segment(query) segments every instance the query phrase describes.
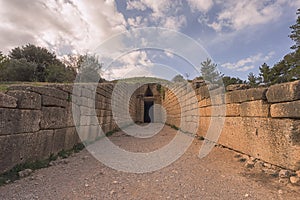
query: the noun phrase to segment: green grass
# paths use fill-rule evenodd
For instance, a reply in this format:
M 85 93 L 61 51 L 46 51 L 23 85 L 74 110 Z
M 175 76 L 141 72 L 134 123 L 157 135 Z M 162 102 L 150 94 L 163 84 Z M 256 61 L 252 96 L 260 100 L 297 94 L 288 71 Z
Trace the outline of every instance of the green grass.
M 45 85 L 50 83 L 44 82 L 0 82 L 0 92 L 4 92 L 8 91 L 8 88 L 13 85 L 27 85 L 36 86 L 40 86 Z
M 177 126 L 173 125 L 171 125 L 171 129 L 172 128 L 176 130 L 180 130 L 179 129 Z
M 0 87 L 0 92 L 6 92 L 8 89 L 8 85 L 5 85 L 1 84 Z

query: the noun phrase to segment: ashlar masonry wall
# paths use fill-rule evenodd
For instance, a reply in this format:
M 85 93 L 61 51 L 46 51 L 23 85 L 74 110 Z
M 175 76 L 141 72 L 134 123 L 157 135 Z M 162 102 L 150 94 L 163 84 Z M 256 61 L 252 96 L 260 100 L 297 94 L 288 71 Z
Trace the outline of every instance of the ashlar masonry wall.
M 9 87 L 7 92 L 0 94 L 0 173 L 7 171 L 17 164 L 48 158 L 52 154 L 56 154 L 63 149 L 67 150 L 72 148 L 76 144 L 85 141 L 93 141 L 98 137 L 106 133 L 119 128 L 114 120 L 111 107 L 111 101 L 114 84 L 108 83 L 104 83 L 97 86 L 94 92 L 88 84 L 82 84 L 80 89 L 73 93 L 73 84 L 51 84 L 39 86 L 27 85 L 14 85 Z M 118 115 L 121 126 L 125 126 L 133 120 L 124 110 L 122 105 L 119 110 L 122 115 Z M 116 104 L 124 98 L 129 98 L 126 89 L 126 88 L 119 90 L 120 99 L 115 99 Z M 130 112 L 135 113 L 135 102 L 134 99 L 129 104 Z M 79 116 L 74 121 L 72 111 L 72 106 L 78 111 L 76 116 Z M 79 127 L 80 132 L 79 137 L 76 130 L 75 125 Z M 96 112 L 90 112 L 94 107 Z M 99 129 L 98 122 L 102 128 Z
M 265 88 L 256 88 L 230 91 L 222 95 L 216 95 L 213 104 L 209 95 L 214 93 L 219 89 L 209 91 L 205 84 L 192 91 L 182 90 L 180 86 L 175 89 L 166 91 L 163 105 L 167 112 L 167 123 L 179 127 L 181 121 L 192 123 L 197 123 L 197 119 L 199 124 L 197 134 L 205 137 L 209 126 L 216 126 L 211 122 L 216 118 L 224 117 L 225 122 L 223 127 L 215 127 L 222 130 L 219 138 L 218 143 L 230 148 L 260 159 L 275 165 L 294 170 L 300 170 L 300 81 L 294 82 L 275 85 Z M 197 96 L 198 102 L 196 103 L 187 98 L 184 106 L 179 104 L 179 99 L 194 95 Z M 195 111 L 199 112 L 199 119 L 192 115 L 188 118 L 182 118 L 180 113 Z M 225 108 L 224 113 L 220 112 L 220 108 Z

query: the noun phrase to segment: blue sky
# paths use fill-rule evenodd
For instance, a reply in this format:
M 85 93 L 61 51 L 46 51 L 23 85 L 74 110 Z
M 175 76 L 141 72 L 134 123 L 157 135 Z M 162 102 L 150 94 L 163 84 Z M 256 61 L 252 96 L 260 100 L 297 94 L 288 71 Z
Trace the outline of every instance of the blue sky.
M 76 0 L 36 0 L 29 4 L 25 1 L 19 0 L 0 0 L 0 14 L 2 22 L 0 26 L 0 50 L 6 53 L 12 48 L 29 43 L 43 46 L 55 51 L 57 55 L 62 57 L 66 54 L 80 54 L 94 51 L 103 41 L 107 41 L 114 35 L 134 28 L 157 27 L 166 28 L 180 32 L 200 43 L 217 64 L 220 71 L 226 75 L 235 76 L 245 79 L 250 71 L 258 75 L 258 67 L 265 62 L 271 66 L 280 60 L 286 53 L 291 52 L 290 47 L 293 43 L 288 36 L 290 32 L 289 26 L 296 22 L 296 11 L 300 6 L 300 0 L 175 0 L 164 0 L 160 1 L 146 0 L 138 0 L 126 1 L 120 0 L 112 1 L 88 0 L 84 1 Z M 158 51 L 142 50 L 126 54 L 113 66 L 104 73 L 105 78 L 121 78 L 126 75 L 131 76 L 156 76 L 164 72 L 169 77 L 177 73 L 188 73 L 191 78 L 198 75 L 189 64 L 179 57 L 167 51 Z M 122 44 L 112 43 L 115 49 Z M 167 68 L 173 68 L 172 74 Z M 202 61 L 199 57 L 199 62 L 198 67 Z M 183 47 L 186 44 L 179 44 Z

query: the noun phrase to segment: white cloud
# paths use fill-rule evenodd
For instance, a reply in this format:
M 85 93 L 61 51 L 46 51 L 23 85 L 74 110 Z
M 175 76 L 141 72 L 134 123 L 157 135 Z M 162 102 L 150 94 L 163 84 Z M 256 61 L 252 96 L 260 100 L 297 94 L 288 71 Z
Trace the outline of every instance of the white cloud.
M 271 59 L 271 58 L 274 54 L 274 52 L 273 51 L 265 55 L 264 55 L 260 53 L 259 54 L 242 59 L 234 63 L 225 63 L 221 65 L 223 67 L 231 70 L 240 71 L 247 71 L 251 69 L 255 68 L 256 65 L 260 65 L 265 62 L 266 62 Z
M 0 28 L 0 45 L 5 52 L 14 47 L 23 45 L 29 43 L 47 47 L 59 54 L 63 53 L 68 49 L 75 49 L 81 53 L 95 48 L 104 40 L 112 35 L 125 30 L 126 26 L 126 22 L 122 14 L 117 11 L 115 2 L 111 0 L 105 1 L 90 0 L 86 1 L 76 0 L 38 0 L 30 2 L 26 1 L 12 0 L 8 1 L 2 0 L 0 3 L 0 16 L 2 20 Z
M 112 68 L 103 73 L 103 77 L 108 80 L 112 80 L 119 79 L 135 77 L 155 77 L 155 76 L 148 68 L 134 65 L 127 65 L 117 68 Z
M 249 65 L 251 66 L 244 66 L 241 68 L 239 68 L 235 71 L 243 71 L 241 72 L 247 71 L 256 67 L 253 65 Z
M 209 26 L 218 32 L 222 31 L 224 28 L 228 28 L 232 30 L 240 30 L 253 25 L 264 24 L 268 23 L 272 21 L 276 21 L 281 15 L 283 11 L 282 6 L 283 8 L 283 1 L 279 0 L 272 2 L 268 0 L 241 0 L 237 1 L 226 1 L 220 6 L 223 6 L 223 10 L 217 15 L 217 20 L 207 25 Z
M 127 54 L 122 56 L 118 61 L 122 63 L 124 65 L 134 65 L 141 66 L 139 65 L 146 66 L 152 66 L 152 63 L 148 57 L 147 53 L 144 51 L 133 51 Z
M 178 16 L 173 16 L 167 17 L 160 22 L 160 23 L 163 27 L 172 29 L 176 30 L 180 30 L 179 29 L 187 24 L 186 17 L 182 15 Z
M 126 8 L 127 10 L 131 10 L 135 9 L 137 10 L 144 11 L 148 8 L 147 7 L 143 2 L 139 1 L 127 1 Z
M 148 54 L 144 51 L 133 51 L 129 53 L 125 55 L 124 55 L 117 60 L 107 69 L 103 72 L 103 77 L 109 80 L 114 79 L 127 78 L 131 77 L 144 76 L 154 76 L 151 72 L 151 67 L 153 67 L 154 63 L 148 58 Z
M 148 26 L 148 22 L 147 18 L 143 18 L 142 16 L 138 16 L 136 17 L 132 17 L 127 19 L 127 22 L 129 26 L 133 28 L 146 27 Z
M 182 4 L 181 1 L 175 0 L 167 0 L 161 1 L 158 3 L 157 1 L 149 0 L 134 0 L 132 1 L 128 1 L 127 4 L 126 9 L 129 10 L 133 10 L 144 11 L 147 9 L 149 9 L 150 14 L 148 14 L 144 13 L 144 20 L 148 23 L 152 22 L 151 23 L 161 27 L 179 30 L 187 24 L 187 21 L 185 16 L 180 14 L 178 14 L 182 8 Z M 146 25 L 141 23 L 138 18 L 132 18 L 127 22 L 129 23 L 136 27 L 140 25 Z
M 212 0 L 187 0 L 188 3 L 190 7 L 193 12 L 198 11 L 205 12 L 209 11 L 212 7 L 214 3 L 213 2 Z

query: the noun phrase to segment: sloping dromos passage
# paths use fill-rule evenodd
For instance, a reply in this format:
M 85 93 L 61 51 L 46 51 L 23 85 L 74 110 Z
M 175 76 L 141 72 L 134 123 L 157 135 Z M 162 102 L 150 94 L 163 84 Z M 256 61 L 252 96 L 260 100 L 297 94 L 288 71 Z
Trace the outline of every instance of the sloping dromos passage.
M 194 90 L 185 90 L 179 85 L 172 86 L 172 90 L 165 87 L 161 88 L 156 84 L 140 84 L 132 94 L 128 93 L 128 85 L 118 89 L 119 100 L 114 98 L 114 104 L 119 105 L 119 113 L 114 117 L 112 110 L 112 93 L 116 84 L 110 83 L 98 84 L 94 92 L 87 87 L 78 93 L 73 93 L 73 85 L 63 84 L 52 84 L 40 86 L 24 85 L 14 85 L 9 87 L 7 93 L 0 93 L 0 173 L 7 171 L 17 164 L 47 158 L 52 154 L 55 154 L 64 149 L 70 149 L 76 144 L 83 141 L 93 141 L 102 137 L 106 133 L 129 125 L 133 122 L 143 123 L 156 122 L 165 122 L 188 132 L 190 127 L 180 127 L 182 120 L 192 124 L 199 125 L 197 131 L 192 133 L 206 137 L 206 133 L 214 117 L 225 117 L 225 120 L 218 143 L 235 150 L 263 160 L 272 164 L 293 170 L 300 170 L 300 80 L 294 82 L 275 85 L 268 88 L 257 88 L 238 90 L 233 89 L 223 95 L 219 102 L 211 103 L 210 92 L 205 84 L 193 85 Z M 72 113 L 72 106 L 80 110 L 79 117 L 74 121 Z M 226 110 L 223 116 L 220 116 L 220 112 L 211 112 L 225 106 Z M 96 108 L 94 114 L 97 120 L 92 121 L 90 117 L 92 108 Z M 125 108 L 123 102 L 124 98 L 129 99 L 128 108 Z M 196 95 L 197 102 L 190 100 L 189 95 Z M 80 96 L 80 101 L 76 102 L 72 101 L 75 95 Z M 75 125 L 79 126 L 82 135 L 78 136 Z M 184 99 L 184 106 L 179 105 L 180 98 Z M 98 122 L 103 130 L 98 130 Z M 118 119 L 118 125 L 114 119 Z

